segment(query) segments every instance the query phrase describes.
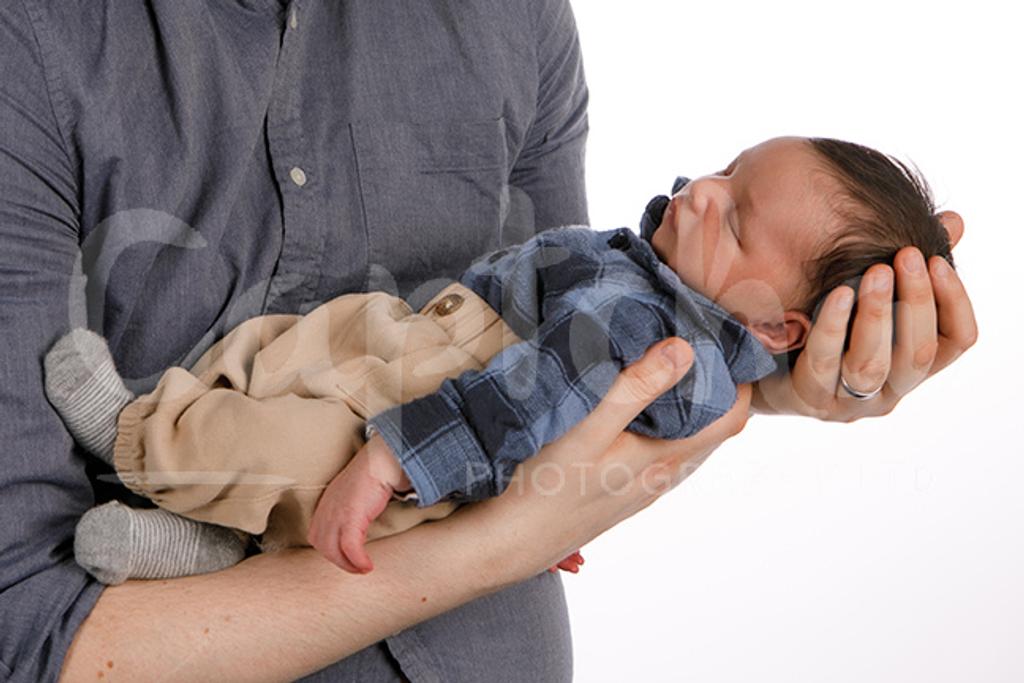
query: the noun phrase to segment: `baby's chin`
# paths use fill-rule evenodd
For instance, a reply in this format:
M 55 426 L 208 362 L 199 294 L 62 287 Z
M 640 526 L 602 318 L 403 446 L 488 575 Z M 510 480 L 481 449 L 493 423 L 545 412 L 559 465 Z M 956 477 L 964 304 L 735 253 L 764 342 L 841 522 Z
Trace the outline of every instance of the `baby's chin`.
M 721 291 L 716 288 L 709 287 L 703 278 L 697 277 L 692 277 L 683 270 L 673 268 L 683 285 L 719 305 L 728 311 L 729 309 L 718 299 L 721 299 Z
M 672 266 L 670 255 L 675 242 L 674 226 L 666 224 L 668 222 L 664 220 L 653 233 L 649 241 L 651 247 L 657 256 L 662 262 Z

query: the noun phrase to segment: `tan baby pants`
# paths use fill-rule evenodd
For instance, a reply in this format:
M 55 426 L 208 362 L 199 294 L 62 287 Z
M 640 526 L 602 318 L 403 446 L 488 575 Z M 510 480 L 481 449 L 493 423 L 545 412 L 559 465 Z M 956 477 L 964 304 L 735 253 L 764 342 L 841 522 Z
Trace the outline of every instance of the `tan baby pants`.
M 393 405 L 401 404 L 436 390 L 444 380 L 470 369 L 482 369 L 500 349 L 520 341 L 491 307 L 472 291 L 457 283 L 447 286 L 417 314 L 400 298 L 379 292 L 339 296 L 305 315 L 269 315 L 245 321 L 208 350 L 190 371 L 172 367 L 162 377 L 156 389 L 127 406 L 120 415 L 114 458 L 119 476 L 128 487 L 173 513 L 261 535 L 264 550 L 305 544 L 312 513 L 323 489 L 363 445 L 365 420 Z M 394 501 L 370 527 L 369 539 L 397 533 L 426 520 L 447 516 L 455 507 L 449 502 L 418 509 L 414 503 Z

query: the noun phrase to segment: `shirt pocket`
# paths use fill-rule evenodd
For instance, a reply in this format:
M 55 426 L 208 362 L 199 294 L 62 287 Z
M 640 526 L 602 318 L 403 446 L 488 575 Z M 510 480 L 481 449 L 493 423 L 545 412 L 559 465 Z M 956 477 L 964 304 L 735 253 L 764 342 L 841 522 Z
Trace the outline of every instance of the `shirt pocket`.
M 396 283 L 404 296 L 418 284 L 440 277 L 456 279 L 475 257 L 502 245 L 502 224 L 508 201 L 508 153 L 505 119 L 445 122 L 367 122 L 351 124 L 368 242 L 368 258 L 371 269 L 370 289 Z

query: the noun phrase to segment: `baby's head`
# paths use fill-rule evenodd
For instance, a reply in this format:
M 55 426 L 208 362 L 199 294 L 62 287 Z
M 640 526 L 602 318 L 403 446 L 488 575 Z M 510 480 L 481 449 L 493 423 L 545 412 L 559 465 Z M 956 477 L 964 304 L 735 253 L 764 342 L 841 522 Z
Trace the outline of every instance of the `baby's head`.
M 839 284 L 850 284 L 874 263 L 892 263 L 897 251 L 909 245 L 920 249 L 926 260 L 937 254 L 952 263 L 949 236 L 937 215 L 926 181 L 903 164 L 867 147 L 837 140 L 793 137 L 772 139 L 744 151 L 724 170 L 689 182 L 672 197 L 650 241 L 657 255 L 690 287 L 711 298 L 744 323 L 772 353 L 783 353 L 803 346 L 813 312 L 823 298 Z

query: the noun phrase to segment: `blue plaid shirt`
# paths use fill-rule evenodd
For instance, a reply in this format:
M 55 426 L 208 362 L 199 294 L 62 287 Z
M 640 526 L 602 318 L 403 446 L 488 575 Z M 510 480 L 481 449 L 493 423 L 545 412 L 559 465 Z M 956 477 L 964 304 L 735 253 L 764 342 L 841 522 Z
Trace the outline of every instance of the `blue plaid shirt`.
M 472 264 L 460 281 L 487 301 L 524 341 L 502 350 L 482 371 L 468 371 L 444 382 L 437 392 L 390 409 L 368 420 L 398 457 L 423 507 L 443 499 L 474 500 L 497 495 L 505 489 L 517 465 L 568 431 L 596 407 L 622 368 L 638 360 L 650 345 L 671 335 L 687 339 L 694 351 L 694 366 L 677 385 L 656 400 L 628 426 L 631 432 L 664 439 L 690 437 L 728 411 L 736 399 L 736 384 L 753 382 L 777 369 L 773 357 L 749 331 L 717 304 L 682 284 L 677 275 L 656 256 L 648 241 L 625 228 L 599 232 L 580 226 L 544 231 L 523 244 L 489 254 Z

